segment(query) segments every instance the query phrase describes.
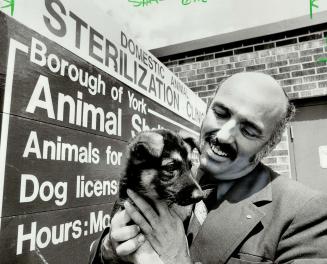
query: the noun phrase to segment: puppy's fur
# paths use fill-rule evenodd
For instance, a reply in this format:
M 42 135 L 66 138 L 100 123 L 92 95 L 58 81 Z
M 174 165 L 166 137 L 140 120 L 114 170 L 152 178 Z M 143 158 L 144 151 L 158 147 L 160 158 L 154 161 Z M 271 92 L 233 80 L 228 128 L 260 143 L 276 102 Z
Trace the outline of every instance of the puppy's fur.
M 128 199 L 127 193 L 127 189 L 131 189 L 139 194 L 153 206 L 153 200 L 164 200 L 170 207 L 174 204 L 182 206 L 193 204 L 199 201 L 203 198 L 203 193 L 199 185 L 193 177 L 191 171 L 192 164 L 191 159 L 191 154 L 196 146 L 194 142 L 191 138 L 184 139 L 174 132 L 167 130 L 153 130 L 151 131 L 142 132 L 132 139 L 128 146 L 127 157 L 127 165 L 120 182 L 119 199 L 114 208 L 112 216 L 121 209 L 124 200 Z M 143 263 L 147 262 L 139 253 L 136 262 Z M 186 213 L 181 211 L 179 215 L 184 217 Z

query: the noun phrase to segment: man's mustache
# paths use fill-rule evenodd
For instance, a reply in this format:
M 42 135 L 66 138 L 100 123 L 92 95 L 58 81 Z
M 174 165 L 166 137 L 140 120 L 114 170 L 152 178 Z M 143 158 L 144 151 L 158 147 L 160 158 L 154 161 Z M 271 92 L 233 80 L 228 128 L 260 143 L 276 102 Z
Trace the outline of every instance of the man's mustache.
M 213 146 L 219 147 L 219 149 L 223 152 L 227 154 L 228 158 L 232 159 L 230 160 L 235 160 L 237 156 L 237 151 L 232 145 L 220 142 L 218 138 L 214 135 L 212 134 L 210 134 L 205 138 L 208 143 L 215 145 Z

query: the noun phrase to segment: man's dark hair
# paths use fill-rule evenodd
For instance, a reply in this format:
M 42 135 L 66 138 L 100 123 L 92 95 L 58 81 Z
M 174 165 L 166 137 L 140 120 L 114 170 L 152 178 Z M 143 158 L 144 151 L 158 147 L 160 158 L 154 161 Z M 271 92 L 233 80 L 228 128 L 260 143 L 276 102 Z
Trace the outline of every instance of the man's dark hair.
M 287 125 L 294 116 L 295 114 L 295 107 L 290 101 L 287 95 L 283 89 L 283 91 L 287 100 L 287 108 L 284 114 L 281 118 L 276 124 L 275 126 L 272 134 L 268 141 L 267 141 L 259 152 L 252 158 L 252 162 L 258 162 L 273 150 L 276 146 L 281 141 L 283 134 L 284 131 Z M 213 99 L 216 95 L 219 89 L 222 85 L 230 76 L 226 77 L 220 81 L 217 87 L 213 96 L 209 99 L 206 112 L 207 111 L 208 113 L 208 111 Z
M 269 139 L 264 145 L 260 151 L 256 154 L 254 158 L 254 162 L 258 162 L 273 150 L 276 146 L 281 140 L 283 135 L 283 133 L 287 125 L 294 116 L 295 114 L 295 106 L 290 102 L 288 97 L 285 92 L 284 92 L 287 99 L 287 108 L 284 114 L 281 118 L 276 124 L 273 130 L 272 134 Z

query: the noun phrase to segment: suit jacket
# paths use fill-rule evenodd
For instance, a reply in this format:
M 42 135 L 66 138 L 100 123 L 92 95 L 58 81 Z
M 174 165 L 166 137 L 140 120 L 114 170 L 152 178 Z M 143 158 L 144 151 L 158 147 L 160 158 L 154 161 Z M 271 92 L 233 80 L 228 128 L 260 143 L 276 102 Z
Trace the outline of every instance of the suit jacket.
M 327 196 L 321 193 L 312 190 L 286 177 L 278 175 L 266 166 L 260 164 L 253 172 L 241 179 L 229 190 L 220 206 L 209 213 L 201 226 L 191 235 L 192 240 L 190 250 L 193 262 L 207 264 L 211 263 L 226 264 L 274 263 L 278 264 L 285 263 L 304 264 L 327 263 Z M 190 230 L 194 223 L 190 222 Z
M 327 196 L 321 193 L 312 190 L 299 183 L 279 175 L 260 163 L 253 172 L 237 181 L 226 194 L 224 200 L 217 208 L 210 211 L 202 224 L 198 223 L 196 217 L 192 218 L 187 232 L 190 245 L 190 252 L 193 263 L 198 264 L 209 264 L 213 263 L 222 264 L 286 263 L 301 264 L 327 264 Z M 90 258 L 90 263 L 97 264 L 99 260 L 99 243 L 95 243 Z M 101 237 L 109 231 L 105 230 Z

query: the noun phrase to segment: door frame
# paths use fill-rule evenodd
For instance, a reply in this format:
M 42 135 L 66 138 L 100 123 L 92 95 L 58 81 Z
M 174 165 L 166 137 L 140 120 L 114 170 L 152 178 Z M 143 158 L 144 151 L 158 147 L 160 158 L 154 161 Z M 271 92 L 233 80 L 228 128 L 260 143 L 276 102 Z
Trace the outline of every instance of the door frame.
M 291 178 L 297 181 L 298 177 L 296 169 L 295 155 L 294 146 L 293 136 L 296 137 L 296 135 L 292 134 L 295 132 L 293 131 L 292 130 L 292 123 L 295 121 L 299 121 L 296 114 L 296 112 L 294 117 L 290 123 L 288 128 L 287 129 L 288 138 L 289 152 L 290 167 Z M 323 105 L 327 104 L 327 95 L 324 96 L 314 97 L 305 98 L 293 99 L 289 101 L 294 104 L 296 108 L 297 109 L 303 107 L 322 105 Z

